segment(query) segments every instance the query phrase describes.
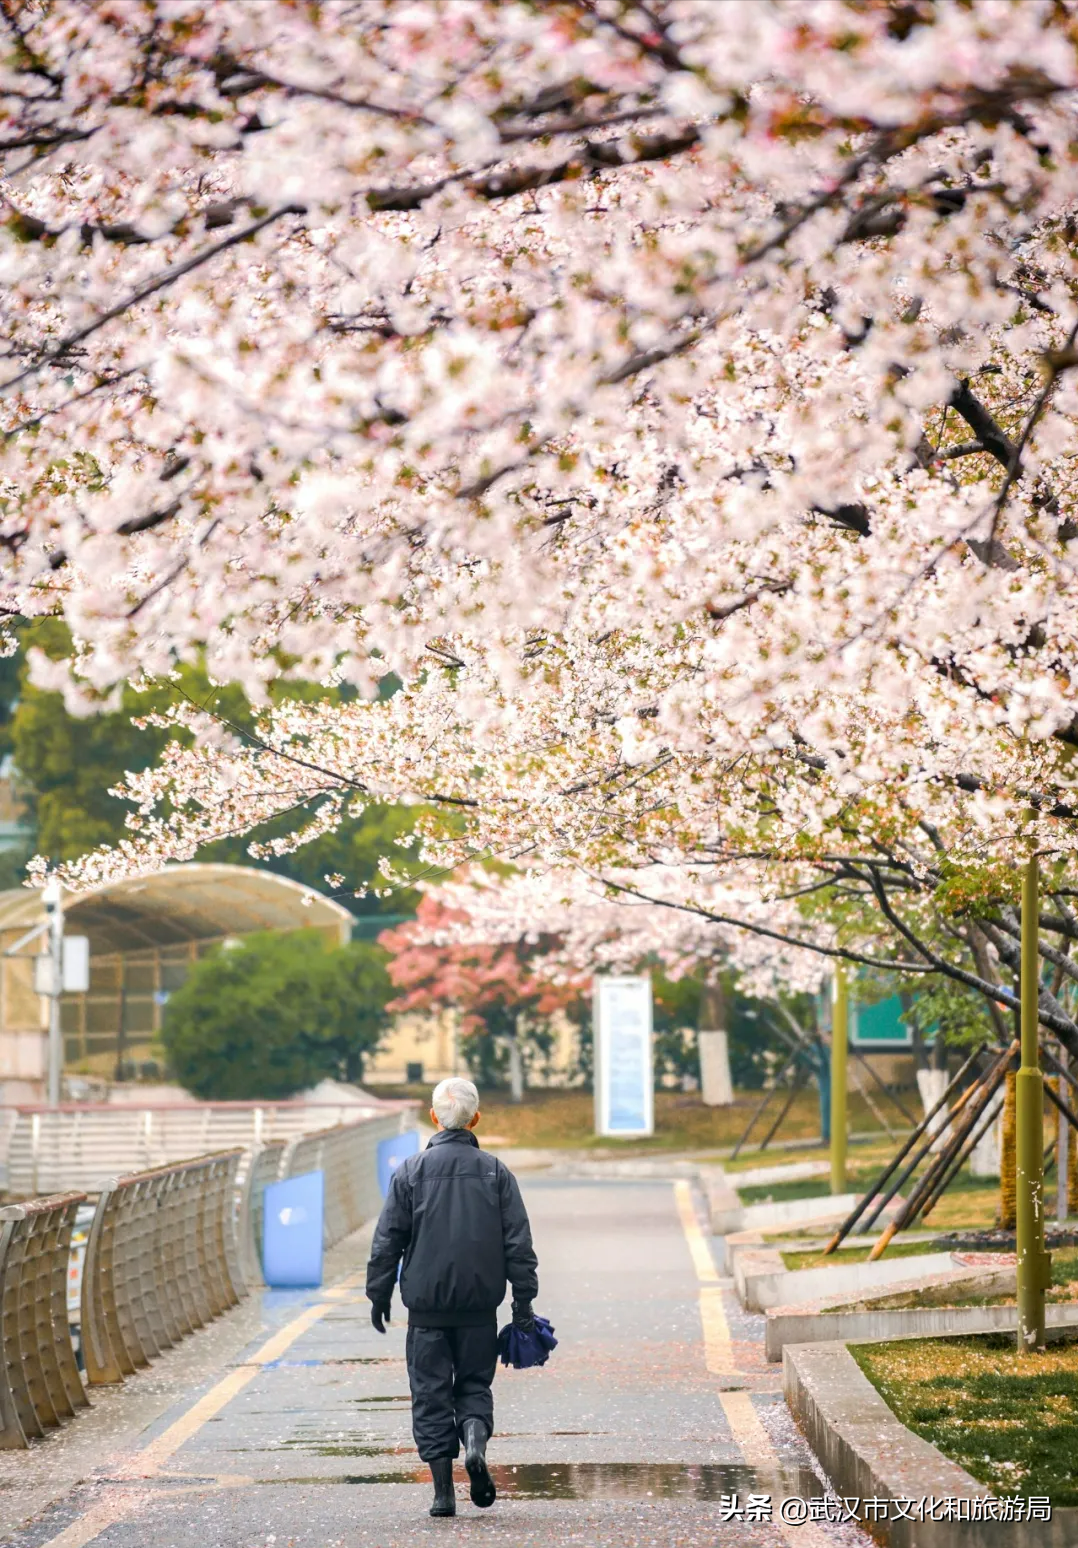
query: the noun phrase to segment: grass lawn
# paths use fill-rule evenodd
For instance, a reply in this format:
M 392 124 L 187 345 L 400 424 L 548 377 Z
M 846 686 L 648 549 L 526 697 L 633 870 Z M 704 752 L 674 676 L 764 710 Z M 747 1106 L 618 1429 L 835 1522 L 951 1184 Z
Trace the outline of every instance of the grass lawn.
M 867 1260 L 873 1244 L 869 1242 L 858 1248 L 844 1249 L 826 1257 L 819 1251 L 784 1251 L 781 1255 L 787 1269 L 792 1270 L 861 1262 Z M 927 1254 L 937 1250 L 931 1241 L 907 1241 L 900 1238 L 890 1243 L 883 1256 L 890 1259 Z
M 999 1180 L 973 1178 L 963 1170 L 927 1218 L 921 1217 L 912 1229 L 945 1232 L 957 1229 L 990 1229 L 996 1226 L 999 1197 Z M 896 1144 L 885 1140 L 875 1140 L 851 1152 L 847 1175 L 847 1192 L 862 1193 L 872 1185 L 893 1156 Z M 828 1191 L 828 1178 L 818 1177 L 781 1184 L 759 1185 L 739 1190 L 744 1203 L 787 1200 L 817 1196 Z M 818 1147 L 814 1152 L 783 1155 L 782 1160 L 817 1159 L 823 1154 Z M 736 1187 L 736 1169 L 726 1167 Z M 902 1190 L 903 1196 L 909 1196 L 912 1179 Z M 747 1164 L 760 1165 L 754 1157 Z M 821 1230 L 817 1234 L 830 1234 Z
M 784 1183 L 774 1183 L 738 1188 L 739 1195 L 745 1205 L 760 1202 L 778 1202 L 819 1196 L 830 1192 L 829 1175 L 822 1174 L 818 1176 Z M 890 1142 L 877 1140 L 856 1149 L 855 1164 L 848 1165 L 846 1192 L 861 1193 L 872 1183 L 890 1158 L 894 1148 Z M 795 1159 L 826 1160 L 826 1153 L 818 1146 L 814 1151 L 799 1155 Z M 736 1187 L 736 1172 L 724 1163 L 724 1167 Z M 786 1163 L 792 1158 L 784 1154 L 781 1158 L 776 1156 L 776 1162 Z M 756 1166 L 769 1164 L 754 1157 L 752 1163 Z
M 776 1183 L 737 1188 L 742 1203 L 746 1205 L 765 1202 L 782 1202 L 819 1196 L 829 1192 L 829 1179 L 825 1173 L 815 1177 L 784 1183 Z M 855 1191 L 853 1184 L 850 1191 Z
M 1012 1334 L 957 1339 L 900 1341 L 851 1347 L 851 1354 L 902 1423 L 940 1449 L 996 1494 L 1047 1495 L 1056 1507 L 1078 1504 L 1078 1344 L 1057 1345 L 1041 1353 L 1017 1355 Z
M 889 1162 L 909 1131 L 902 1121 L 889 1115 L 899 1137 L 892 1140 L 880 1135 L 879 1126 L 866 1124 L 852 1133 L 853 1148 L 848 1152 L 847 1191 L 855 1192 L 869 1185 Z M 724 1170 L 736 1186 L 738 1173 L 763 1166 L 801 1161 L 827 1160 L 828 1150 L 817 1140 L 816 1145 L 795 1146 L 772 1153 L 770 1149 L 762 1153 L 746 1149 L 734 1160 L 723 1160 Z M 755 1186 L 742 1193 L 747 1203 L 790 1197 L 805 1197 L 811 1194 L 829 1191 L 829 1177 L 823 1175 L 813 1179 L 802 1180 L 796 1183 Z
M 593 1094 L 581 1089 L 542 1089 L 527 1091 L 523 1104 L 513 1105 L 502 1090 L 481 1092 L 481 1124 L 477 1137 L 517 1147 L 615 1150 L 622 1155 L 645 1155 L 664 1151 L 729 1149 L 738 1141 L 763 1093 L 738 1090 L 732 1107 L 705 1107 L 698 1094 L 659 1090 L 655 1095 L 655 1136 L 646 1140 L 599 1139 L 595 1135 Z M 805 1091 L 796 1097 L 775 1140 L 804 1139 L 809 1146 L 819 1131 L 818 1104 L 814 1092 Z M 879 1124 L 862 1100 L 851 1093 L 849 1104 L 851 1132 L 873 1132 Z M 427 1086 L 371 1087 L 374 1095 L 412 1098 L 429 1104 L 430 1090 Z M 790 1158 L 786 1150 L 763 1151 L 762 1161 L 785 1162 Z M 742 1153 L 746 1164 L 761 1164 L 761 1152 L 752 1149 Z M 762 1138 L 769 1127 L 766 1113 L 764 1123 L 756 1126 L 753 1137 Z M 818 1145 L 805 1153 L 818 1160 L 823 1153 Z M 769 1110 L 776 1116 L 781 1098 L 776 1095 Z M 901 1120 L 889 1113 L 889 1120 L 897 1125 Z
M 922 1217 L 917 1224 L 942 1233 L 964 1228 L 973 1229 L 992 1229 L 998 1227 L 999 1193 L 999 1179 L 973 1178 L 964 1170 L 949 1187 L 928 1217 Z
M 913 1228 L 919 1231 L 926 1229 L 943 1233 L 959 1229 L 991 1229 L 997 1225 L 999 1194 L 998 1180 L 973 1178 L 963 1171 L 951 1185 L 928 1217 L 920 1217 Z M 892 1156 L 894 1147 L 886 1142 L 875 1141 L 862 1152 L 860 1146 L 853 1154 L 854 1163 L 847 1170 L 847 1192 L 862 1193 L 871 1186 Z M 783 1184 L 758 1186 L 739 1190 L 744 1203 L 802 1198 L 818 1195 L 828 1191 L 827 1178 L 822 1177 Z M 903 1196 L 908 1196 L 914 1178 L 902 1188 Z

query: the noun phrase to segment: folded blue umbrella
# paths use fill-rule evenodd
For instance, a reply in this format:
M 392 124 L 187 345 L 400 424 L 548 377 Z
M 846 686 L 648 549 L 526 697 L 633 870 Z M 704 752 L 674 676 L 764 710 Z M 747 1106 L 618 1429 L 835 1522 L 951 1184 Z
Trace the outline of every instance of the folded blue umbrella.
M 543 1317 L 535 1316 L 533 1329 L 523 1329 L 511 1323 L 500 1331 L 498 1341 L 499 1351 L 503 1365 L 519 1369 L 524 1369 L 545 1364 L 551 1351 L 558 1346 L 551 1323 Z

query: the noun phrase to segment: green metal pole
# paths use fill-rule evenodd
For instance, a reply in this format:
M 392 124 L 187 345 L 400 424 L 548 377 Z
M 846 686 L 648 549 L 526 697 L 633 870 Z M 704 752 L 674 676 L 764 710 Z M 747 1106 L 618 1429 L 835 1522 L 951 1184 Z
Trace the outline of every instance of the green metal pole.
M 1050 1257 L 1045 1248 L 1043 1185 L 1043 1078 L 1039 1061 L 1038 865 L 1035 857 L 1028 861 L 1023 878 L 1021 928 L 1021 1061 L 1016 1087 L 1016 1217 L 1018 1353 L 1042 1348 L 1045 1341 L 1045 1292 L 1050 1282 Z
M 833 1003 L 830 1069 L 831 1084 L 830 1139 L 831 1193 L 837 1195 L 846 1193 L 848 996 L 847 970 L 845 963 L 839 962 L 835 968 Z

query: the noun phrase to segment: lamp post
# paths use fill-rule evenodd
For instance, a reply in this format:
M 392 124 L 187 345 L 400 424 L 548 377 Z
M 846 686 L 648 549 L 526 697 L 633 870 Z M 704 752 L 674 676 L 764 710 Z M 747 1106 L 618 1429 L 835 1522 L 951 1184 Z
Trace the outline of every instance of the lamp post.
M 1024 870 L 1022 895 L 1020 999 L 1021 1005 L 1021 1066 L 1016 1077 L 1016 1184 L 1017 1346 L 1020 1354 L 1043 1347 L 1045 1339 L 1045 1292 L 1050 1282 L 1050 1256 L 1045 1249 L 1043 1182 L 1043 1078 L 1039 1063 L 1039 892 L 1037 859 L 1032 856 Z
M 830 1141 L 831 1193 L 837 1195 L 846 1193 L 847 1123 L 848 982 L 846 963 L 840 962 L 836 965 L 833 986 L 833 1003 L 830 1072 Z

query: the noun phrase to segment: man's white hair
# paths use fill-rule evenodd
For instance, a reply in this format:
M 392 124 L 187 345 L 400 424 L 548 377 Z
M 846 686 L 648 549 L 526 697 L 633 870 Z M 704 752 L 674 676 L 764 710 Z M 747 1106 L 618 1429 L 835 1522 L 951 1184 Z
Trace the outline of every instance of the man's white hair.
M 465 1129 L 479 1109 L 479 1096 L 476 1086 L 471 1081 L 457 1077 L 450 1077 L 439 1083 L 432 1093 L 432 1107 L 443 1129 Z

